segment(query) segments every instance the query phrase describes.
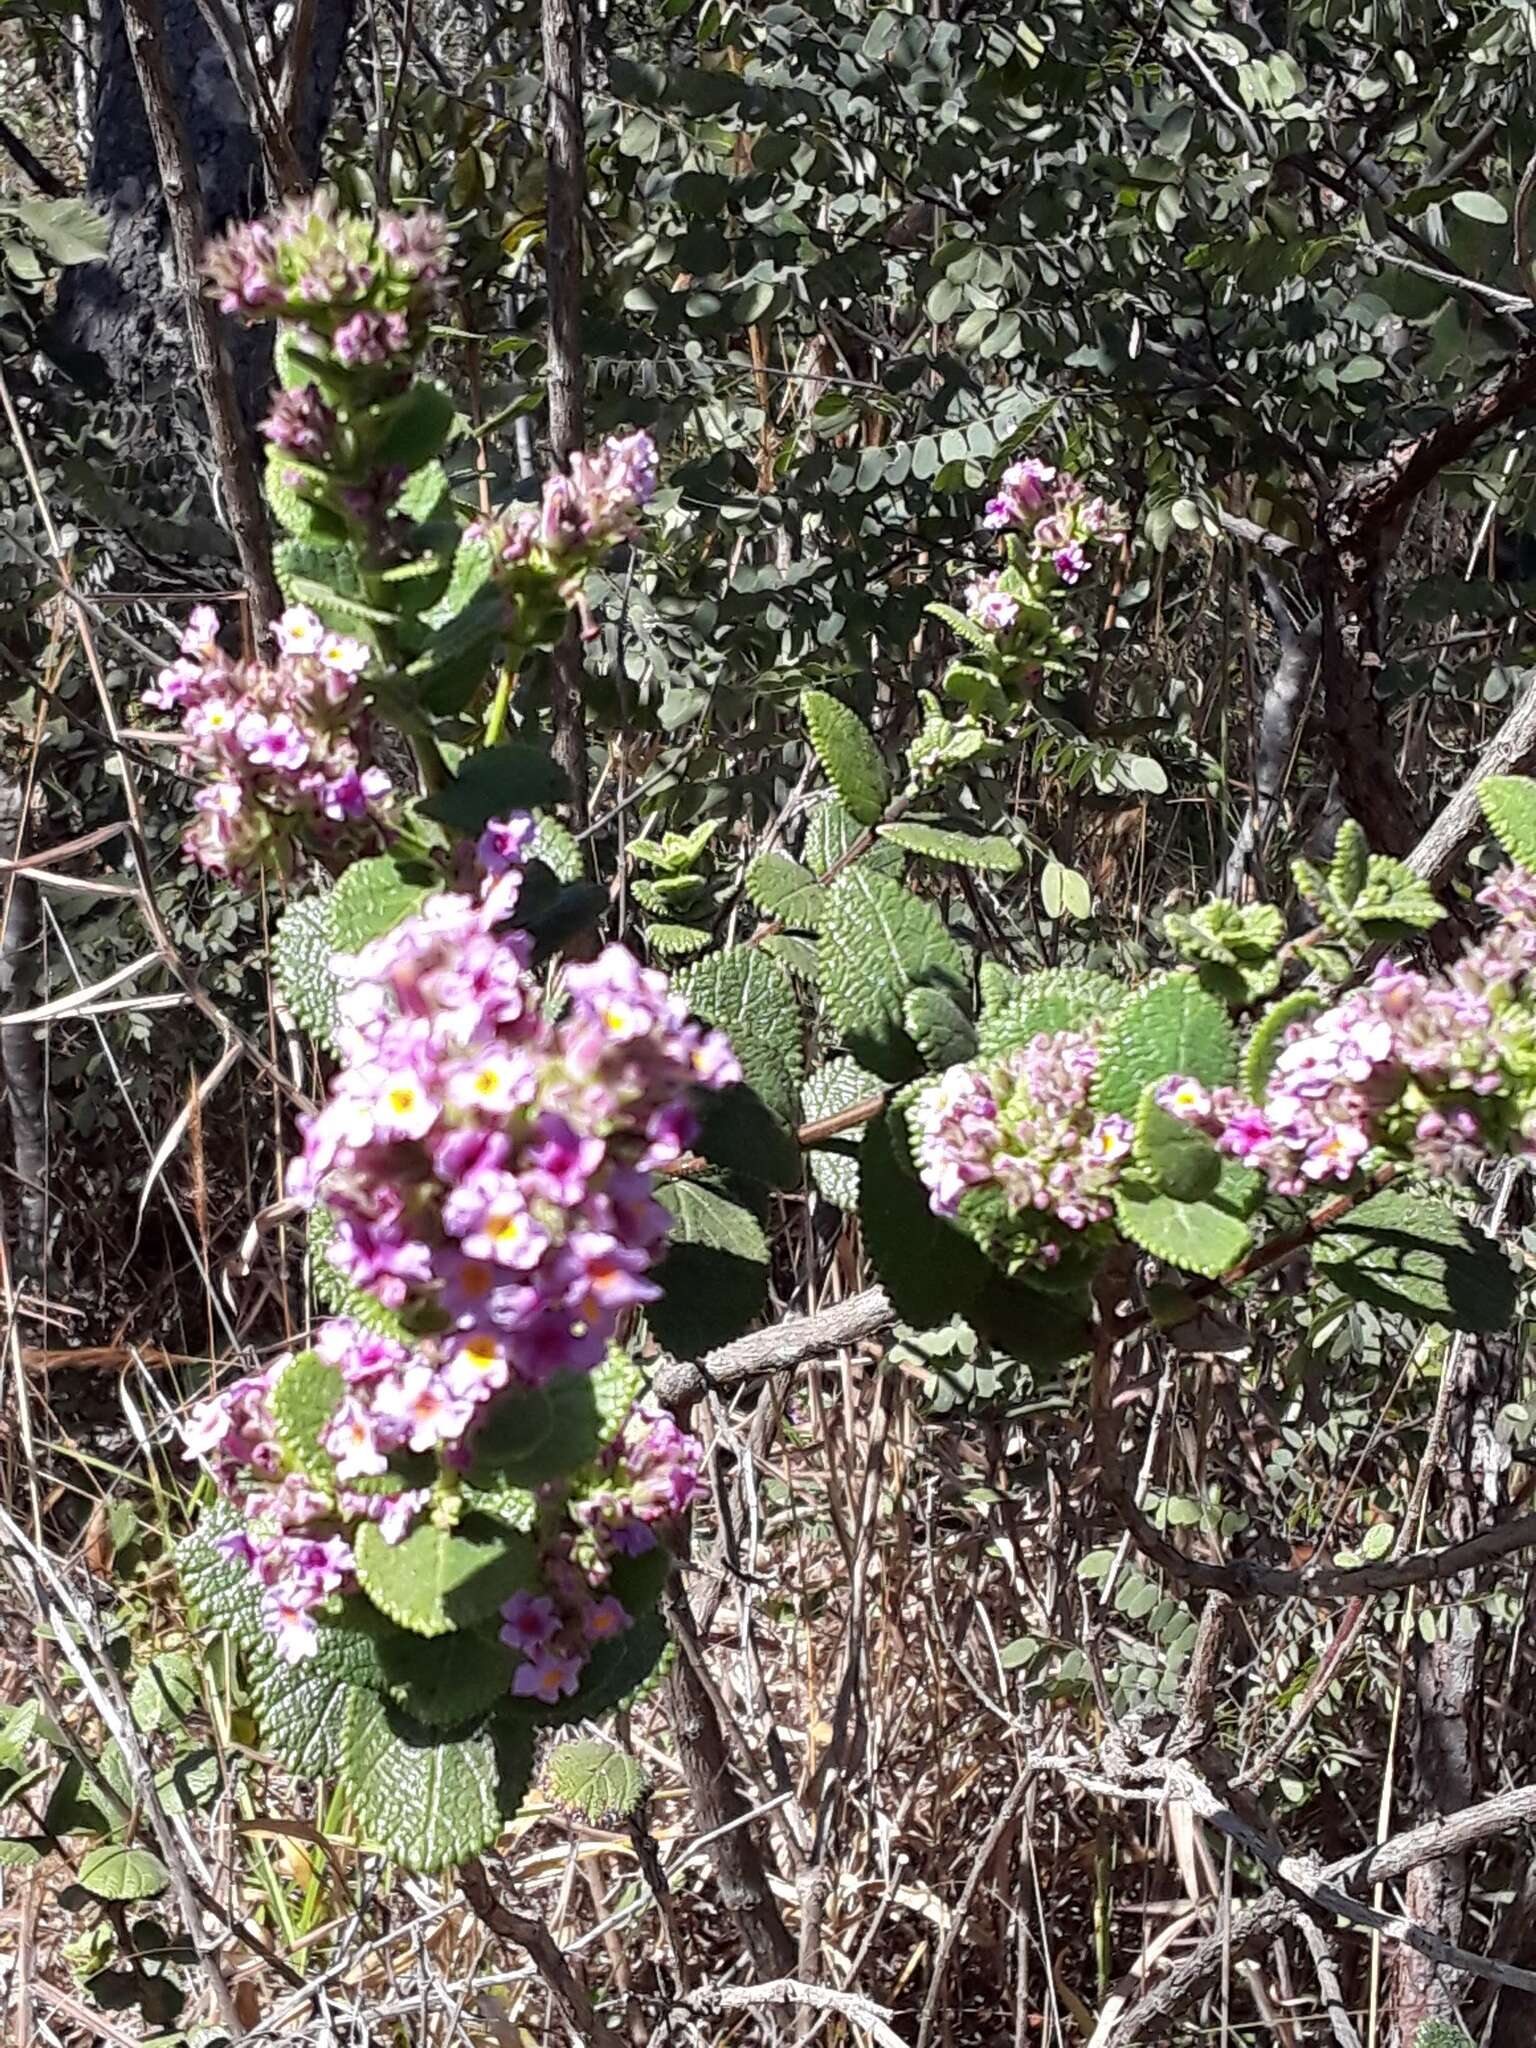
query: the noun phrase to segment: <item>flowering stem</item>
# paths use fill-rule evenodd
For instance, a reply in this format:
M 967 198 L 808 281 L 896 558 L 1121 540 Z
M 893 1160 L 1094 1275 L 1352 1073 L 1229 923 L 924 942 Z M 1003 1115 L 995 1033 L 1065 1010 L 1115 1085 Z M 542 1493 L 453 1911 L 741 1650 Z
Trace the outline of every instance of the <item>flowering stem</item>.
M 485 748 L 495 747 L 500 741 L 504 730 L 511 692 L 515 679 L 515 673 L 509 665 L 504 665 L 499 674 L 493 699 L 487 713 L 485 725 Z

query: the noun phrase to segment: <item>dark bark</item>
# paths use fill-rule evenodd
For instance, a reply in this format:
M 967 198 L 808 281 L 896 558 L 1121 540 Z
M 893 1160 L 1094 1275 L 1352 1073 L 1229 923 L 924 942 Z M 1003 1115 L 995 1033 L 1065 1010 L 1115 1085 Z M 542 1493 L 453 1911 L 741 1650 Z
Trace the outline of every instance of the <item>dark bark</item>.
M 153 143 L 170 230 L 176 277 L 198 390 L 202 399 L 230 526 L 258 627 L 274 619 L 281 607 L 265 526 L 265 509 L 251 439 L 242 412 L 221 322 L 202 286 L 200 262 L 205 216 L 198 167 L 176 100 L 160 0 L 121 0 L 130 47 Z
M 1414 1634 L 1412 1695 L 1415 1713 L 1415 1774 L 1424 1816 L 1448 1816 L 1473 1806 L 1482 1794 L 1482 1703 L 1486 1617 L 1477 1596 L 1487 1585 L 1471 1573 L 1451 1582 L 1433 1641 Z M 1467 1538 L 1496 1523 L 1508 1451 L 1498 1440 L 1495 1424 L 1519 1377 L 1511 1345 L 1494 1340 L 1465 1339 L 1447 1366 L 1458 1375 L 1447 1410 L 1442 1518 L 1452 1538 Z M 1422 1954 L 1404 1946 L 1392 1952 L 1391 2009 L 1399 2048 L 1413 2048 L 1419 2028 L 1429 2019 L 1456 2020 L 1455 1981 Z M 1460 1946 L 1468 1899 L 1469 1858 L 1464 1851 L 1422 1863 L 1407 1873 L 1402 1908 L 1409 1919 Z
M 1255 748 L 1253 797 L 1229 855 L 1224 870 L 1223 893 L 1239 898 L 1249 871 L 1262 878 L 1265 851 L 1280 810 L 1307 692 L 1317 662 L 1321 623 L 1316 618 L 1300 628 L 1293 622 L 1279 579 L 1261 558 L 1254 570 L 1277 634 L 1280 655 L 1263 697 Z
M 708 1690 L 682 1643 L 668 1683 L 669 1703 L 677 1740 L 678 1757 L 688 1783 L 694 1816 L 702 1832 L 721 1831 L 709 1847 L 722 1905 L 729 1911 L 761 1981 L 794 1974 L 797 1949 L 786 1927 L 766 1871 L 760 1846 L 745 1816 L 749 1811 L 732 1774 L 725 1736 Z M 666 1606 L 674 1634 L 693 1636 L 694 1622 L 680 1575 L 674 1572 L 667 1591 Z
M 11 1247 L 17 1277 L 39 1280 L 45 1268 L 48 1235 L 47 1158 L 48 1101 L 41 1028 L 31 1024 L 0 1023 L 0 1056 L 10 1128 L 13 1187 Z M 36 883 L 25 871 L 15 870 L 0 885 L 3 924 L 0 928 L 0 994 L 6 1011 L 23 1011 L 35 1003 L 40 981 L 41 933 L 39 894 Z M 24 849 L 24 800 L 22 789 L 7 777 L 0 787 L 0 850 L 11 859 Z
M 157 158 L 127 37 L 121 0 L 102 0 L 87 194 L 108 221 L 110 240 L 106 260 L 69 269 L 61 280 L 55 337 L 100 389 L 137 388 L 156 379 L 185 380 L 189 352 L 175 292 L 166 286 L 169 231 Z M 257 133 L 196 0 L 164 0 L 165 44 L 172 90 L 198 170 L 208 234 L 263 211 L 268 202 Z M 356 0 L 321 0 L 313 26 L 294 146 L 301 165 L 314 176 Z M 267 380 L 269 349 L 263 329 L 238 337 L 234 353 L 243 399 L 251 407 Z
M 546 280 L 548 311 L 548 398 L 551 447 L 556 464 L 563 469 L 582 445 L 585 429 L 585 368 L 582 336 L 583 216 L 585 197 L 582 0 L 546 0 L 542 10 L 547 178 Z M 566 777 L 577 827 L 584 830 L 588 813 L 589 784 L 583 711 L 581 639 L 573 616 L 551 661 L 552 750 Z

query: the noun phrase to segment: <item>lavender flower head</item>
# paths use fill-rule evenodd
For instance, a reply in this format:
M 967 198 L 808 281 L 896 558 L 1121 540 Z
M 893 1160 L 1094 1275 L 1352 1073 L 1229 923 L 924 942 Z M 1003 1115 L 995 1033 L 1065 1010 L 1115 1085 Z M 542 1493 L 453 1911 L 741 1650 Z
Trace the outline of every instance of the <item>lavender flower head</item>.
M 527 563 L 533 570 L 557 574 L 566 584 L 618 542 L 634 537 L 640 513 L 654 495 L 657 483 L 657 452 L 649 434 L 641 430 L 607 438 L 595 453 L 573 455 L 568 475 L 557 471 L 545 481 L 539 505 L 515 505 L 488 524 L 470 529 L 470 537 L 481 537 L 488 543 L 494 567 L 507 572 Z
M 442 894 L 356 956 L 334 963 L 344 982 L 338 1073 L 324 1108 L 304 1125 L 304 1154 L 289 1183 L 306 1201 L 324 1201 L 337 1221 L 329 1256 L 346 1278 L 419 1326 L 436 1328 L 442 1367 L 412 1391 L 415 1447 L 461 1438 L 476 1408 L 512 1381 L 537 1384 L 559 1369 L 589 1369 L 601 1359 L 623 1311 L 657 1295 L 648 1271 L 660 1253 L 670 1219 L 652 1193 L 652 1172 L 680 1155 L 693 1136 L 692 1089 L 726 1087 L 740 1074 L 724 1036 L 697 1027 L 661 977 L 617 945 L 565 973 L 566 1010 L 552 1022 L 530 969 L 527 935 L 505 928 L 520 891 L 527 826 L 507 820 L 486 835 L 494 867 L 477 897 Z
M 1113 1213 L 1111 1192 L 1130 1153 L 1132 1130 L 1125 1117 L 1094 1114 L 1089 1101 L 1099 1062 L 1099 1044 L 1090 1032 L 1063 1031 L 1039 1036 L 992 1063 L 953 1067 L 919 1097 L 913 1115 L 918 1170 L 935 1213 L 964 1216 L 980 1190 L 990 1192 L 999 1204 L 1017 1259 L 1046 1267 L 1056 1264 L 1074 1236 L 1108 1220 Z
M 371 763 L 371 725 L 361 705 L 363 675 L 372 656 L 365 644 L 326 630 L 312 610 L 290 606 L 273 628 L 279 656 L 274 664 L 235 662 L 218 645 L 216 615 L 210 606 L 195 607 L 181 643 L 181 657 L 158 675 L 144 702 L 182 717 L 182 763 L 203 782 L 193 802 L 196 816 L 182 843 L 192 859 L 216 872 L 244 879 L 260 870 L 288 873 L 302 846 L 342 859 L 380 850 L 391 836 L 391 789 L 386 772 Z
M 1024 562 L 1050 580 L 1071 586 L 1089 571 L 1094 546 L 1112 545 L 1123 537 L 1117 515 L 1101 497 L 1088 497 L 1080 480 L 1031 456 L 1009 466 L 984 511 L 983 526 L 1009 537 L 1021 551 Z
M 1259 1099 L 1226 1088 L 1208 1094 L 1176 1075 L 1162 1083 L 1156 1099 L 1173 1113 L 1207 1131 L 1224 1152 L 1263 1174 L 1273 1191 L 1293 1197 L 1326 1184 L 1348 1183 L 1375 1160 L 1412 1163 L 1440 1177 L 1467 1175 L 1488 1157 L 1536 1146 L 1536 880 L 1515 867 L 1494 878 L 1478 899 L 1497 913 L 1500 921 L 1445 974 L 1432 976 L 1385 959 L 1362 988 L 1288 1028 Z
M 251 320 L 276 317 L 302 324 L 310 336 L 328 344 L 345 367 L 396 364 L 413 353 L 449 288 L 449 231 L 441 217 L 431 212 L 383 213 L 375 221 L 341 212 L 323 196 L 292 204 L 268 220 L 237 224 L 208 246 L 204 261 L 222 310 Z

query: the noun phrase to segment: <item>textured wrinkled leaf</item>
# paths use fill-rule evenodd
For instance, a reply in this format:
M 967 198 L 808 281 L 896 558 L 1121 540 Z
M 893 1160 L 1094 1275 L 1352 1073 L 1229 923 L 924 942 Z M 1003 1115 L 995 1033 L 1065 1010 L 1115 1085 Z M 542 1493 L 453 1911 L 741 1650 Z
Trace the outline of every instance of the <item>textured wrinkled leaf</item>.
M 451 1532 L 424 1520 L 397 1544 L 386 1544 L 376 1524 L 368 1523 L 357 1533 L 356 1552 L 358 1579 L 365 1593 L 386 1616 L 421 1636 L 440 1637 L 495 1613 L 516 1590 L 533 1588 L 537 1573 L 536 1554 L 528 1540 L 506 1525 L 481 1516 L 468 1515 Z
M 1477 785 L 1478 800 L 1491 830 L 1508 857 L 1523 868 L 1536 872 L 1536 778 L 1506 776 L 1486 778 Z
M 978 1248 L 958 1229 L 932 1213 L 925 1188 L 902 1164 L 906 1147 L 899 1108 L 892 1106 L 868 1126 L 860 1152 L 859 1214 L 868 1254 L 901 1319 L 919 1328 L 928 1328 L 965 1312 L 984 1287 L 992 1269 Z
M 279 995 L 300 1026 L 324 1049 L 334 1052 L 339 983 L 329 964 L 335 948 L 330 894 L 306 896 L 286 906 L 278 921 L 272 943 L 272 969 Z
M 243 1524 L 228 1503 L 221 1501 L 203 1511 L 193 1529 L 176 1546 L 177 1573 L 195 1618 L 204 1625 L 227 1630 L 238 1639 L 259 1639 L 263 1632 L 260 1589 L 247 1566 L 221 1556 L 215 1545 L 219 1538 L 239 1531 Z
M 288 1772 L 305 1779 L 335 1777 L 341 1771 L 346 1725 L 353 1699 L 372 1696 L 332 1672 L 313 1668 L 311 1664 L 285 1665 L 270 1655 L 256 1664 L 251 1686 L 252 1703 L 263 1743 Z
M 814 689 L 803 692 L 801 706 L 814 749 L 842 805 L 859 826 L 870 827 L 878 823 L 890 798 L 890 779 L 885 763 L 869 730 L 855 712 L 828 693 Z
M 811 809 L 802 850 L 804 862 L 815 875 L 823 876 L 834 863 L 841 860 L 864 834 L 864 829 L 836 797 L 830 797 Z M 900 875 L 904 866 L 904 857 L 899 849 L 878 840 L 852 865 L 896 876 Z
M 907 993 L 922 986 L 960 994 L 965 984 L 965 959 L 935 908 L 889 878 L 867 868 L 856 867 L 841 874 L 829 887 L 819 944 L 821 979 L 829 1009 L 849 1054 L 884 1078 L 895 1082 L 913 1076 L 922 1064 L 903 1019 Z
M 903 1023 L 929 1071 L 937 1073 L 973 1058 L 977 1048 L 976 1028 L 967 1010 L 944 989 L 921 987 L 908 991 L 903 1004 Z
M 1152 983 L 1131 995 L 1114 1013 L 1106 1028 L 1093 1098 L 1096 1111 L 1134 1117 L 1144 1089 L 1173 1074 L 1191 1076 L 1209 1087 L 1228 1084 L 1234 1076 L 1236 1059 L 1234 1030 L 1223 1006 L 1200 986 L 1193 973 L 1182 971 Z
M 18 220 L 42 245 L 54 262 L 66 268 L 104 258 L 108 252 L 110 232 L 106 218 L 83 199 L 68 196 L 55 198 L 8 199 L 1 210 Z
M 433 1873 L 477 1855 L 493 1842 L 522 1799 L 532 1767 L 532 1737 L 510 1726 L 496 1736 L 485 1729 L 454 1735 L 426 1727 L 389 1702 L 361 1692 L 351 1700 L 344 1746 L 344 1782 L 360 1828 L 390 1856 L 414 1872 Z
M 789 928 L 812 932 L 818 929 L 823 896 L 821 884 L 811 871 L 785 854 L 770 852 L 758 856 L 748 867 L 745 879 L 748 894 L 765 916 L 780 921 Z
M 277 1440 L 293 1467 L 314 1477 L 325 1479 L 333 1472 L 333 1461 L 320 1444 L 321 1434 L 329 1424 L 343 1396 L 344 1384 L 340 1369 L 312 1350 L 299 1353 L 281 1371 L 270 1398 Z
M 637 1815 L 649 1794 L 649 1779 L 638 1761 L 614 1743 L 599 1739 L 575 1739 L 554 1744 L 546 1756 L 542 1773 L 542 1788 L 548 1798 L 571 1817 L 595 1826 L 613 1826 Z
M 979 1053 L 991 1059 L 1025 1044 L 1039 1034 L 1084 1029 L 1111 1015 L 1125 999 L 1126 989 L 1108 976 L 1082 969 L 1048 969 L 1022 976 L 987 960 L 980 969 L 981 1012 L 977 1027 Z
M 426 884 L 410 879 L 389 858 L 379 857 L 354 863 L 345 869 L 330 896 L 332 934 L 337 952 L 351 955 L 416 912 L 429 892 Z
M 883 1090 L 880 1081 L 850 1058 L 841 1055 L 810 1073 L 802 1095 L 808 1121 L 820 1121 L 861 1103 Z M 866 1127 L 860 1124 L 830 1143 L 846 1148 L 842 1153 L 817 1147 L 809 1155 L 811 1170 L 817 1189 L 826 1200 L 848 1211 L 858 1206 L 859 1170 L 856 1154 Z
M 1501 1332 L 1515 1316 L 1517 1280 L 1506 1254 L 1495 1240 L 1456 1215 L 1445 1202 L 1414 1188 L 1389 1188 L 1372 1197 L 1320 1238 L 1313 1254 L 1317 1266 L 1346 1296 L 1413 1319 L 1473 1333 Z
M 130 1901 L 157 1897 L 170 1883 L 170 1874 L 159 1858 L 147 1850 L 120 1843 L 109 1843 L 90 1850 L 81 1858 L 76 1880 L 82 1888 L 100 1898 L 117 1901 Z
M 879 837 L 909 853 L 937 861 L 1004 875 L 1018 872 L 1022 866 L 1022 854 L 1012 841 L 998 834 L 968 833 L 914 821 L 903 821 L 879 826 Z
M 1159 1190 L 1128 1179 L 1121 1183 L 1114 1196 L 1117 1223 L 1125 1235 L 1155 1257 L 1204 1277 L 1216 1277 L 1243 1256 L 1252 1241 L 1243 1220 L 1211 1201 L 1179 1201 Z
M 536 1388 L 508 1391 L 489 1402 L 468 1441 L 472 1459 L 469 1477 L 476 1484 L 497 1483 L 528 1489 L 557 1478 L 592 1459 L 598 1448 L 598 1417 L 591 1374 L 565 1370 Z
M 800 1086 L 804 1073 L 800 1016 L 792 985 L 782 967 L 759 948 L 734 946 L 713 954 L 674 975 L 673 990 L 699 1018 L 727 1033 L 747 1082 L 777 1114 L 792 1124 L 798 1119 Z
M 679 1179 L 660 1184 L 656 1196 L 674 1217 L 673 1242 L 700 1245 L 748 1261 L 765 1264 L 770 1252 L 760 1223 L 750 1210 L 697 1181 Z

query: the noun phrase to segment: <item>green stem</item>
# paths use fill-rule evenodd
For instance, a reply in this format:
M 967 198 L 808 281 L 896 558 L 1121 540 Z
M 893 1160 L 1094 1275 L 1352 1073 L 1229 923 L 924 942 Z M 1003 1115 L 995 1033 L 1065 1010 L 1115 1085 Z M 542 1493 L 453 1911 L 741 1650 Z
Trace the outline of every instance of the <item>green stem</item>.
M 498 678 L 493 699 L 486 716 L 484 745 L 488 748 L 496 746 L 500 742 L 505 726 L 515 674 L 510 664 L 504 664 Z

